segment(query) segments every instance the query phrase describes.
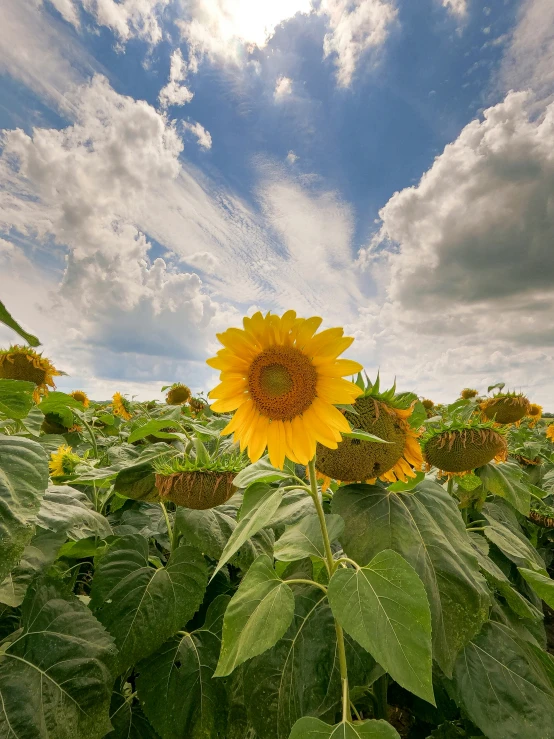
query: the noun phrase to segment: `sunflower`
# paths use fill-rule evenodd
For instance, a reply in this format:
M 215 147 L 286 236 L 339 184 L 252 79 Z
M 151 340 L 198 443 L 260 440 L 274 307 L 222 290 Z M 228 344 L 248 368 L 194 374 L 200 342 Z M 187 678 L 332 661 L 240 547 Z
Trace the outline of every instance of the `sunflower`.
M 30 347 L 25 346 L 13 345 L 9 349 L 0 351 L 0 378 L 7 379 L 23 380 L 33 382 L 36 386 L 33 397 L 38 404 L 42 395 L 47 395 L 49 387 L 55 389 L 54 377 L 64 374 L 57 370 L 50 361 Z
M 203 413 L 205 409 L 207 404 L 201 398 L 197 398 L 191 397 L 189 403 L 192 415 L 196 417 L 197 416 Z
M 554 424 L 550 424 L 546 429 L 546 438 L 553 442 L 554 442 Z
M 88 397 L 85 392 L 80 390 L 77 390 L 70 393 L 70 396 L 79 402 L 82 403 L 85 409 L 89 407 L 90 401 Z
M 476 420 L 463 425 L 437 428 L 428 431 L 423 440 L 423 455 L 428 466 L 437 468 L 442 475 L 451 476 L 462 476 L 492 461 L 504 461 L 507 457 L 507 445 L 503 434 L 496 430 L 491 423 L 483 423 Z
M 528 414 L 530 405 L 529 401 L 523 394 L 509 393 L 499 393 L 479 404 L 480 407 L 487 419 L 492 420 L 499 424 L 504 424 L 519 423 L 523 417 Z
M 113 396 L 112 400 L 113 414 L 119 416 L 125 420 L 132 419 L 130 402 L 125 398 L 117 391 Z
M 534 427 L 542 417 L 542 406 L 532 402 L 529 406 L 528 415 L 531 419 L 529 426 Z
M 475 389 L 469 388 L 465 388 L 460 392 L 460 397 L 463 399 L 470 399 L 474 398 L 478 395 L 478 391 Z
M 417 398 L 411 394 L 395 395 L 395 387 L 383 392 L 379 392 L 379 380 L 373 385 L 369 382 L 363 389 L 364 394 L 356 400 L 353 406 L 354 412 L 345 411 L 346 419 L 355 427 L 384 439 L 387 444 L 350 438 L 342 440 L 336 449 L 328 449 L 318 443 L 316 459 L 318 476 L 324 479 L 324 489 L 328 487 L 331 479 L 343 482 L 373 482 L 378 478 L 389 482 L 406 481 L 408 477 L 415 477 L 417 471 L 422 469 L 423 461 L 416 431 L 411 428 L 408 420 L 411 415 Z
M 76 466 L 80 460 L 78 456 L 72 452 L 72 448 L 67 445 L 61 445 L 56 451 L 51 453 L 51 458 L 49 464 L 50 474 L 52 478 L 59 477 L 66 477 L 70 475 L 74 472 Z
M 61 435 L 67 433 L 70 429 L 70 427 L 66 426 L 62 417 L 62 416 L 54 412 L 50 412 L 45 414 L 44 420 L 41 426 L 41 431 L 45 434 L 56 434 Z
M 166 396 L 166 403 L 172 405 L 183 405 L 191 398 L 191 390 L 186 385 L 179 383 L 174 383 L 169 390 Z
M 224 413 L 236 410 L 234 417 L 223 430 L 223 434 L 233 434 L 243 451 L 246 447 L 251 461 L 258 461 L 267 446 L 271 463 L 281 469 L 286 458 L 305 465 L 314 457 L 317 442 L 336 449 L 342 433 L 351 431 L 348 422 L 335 405 L 352 403 L 362 391 L 353 383 L 341 378 L 361 371 L 361 364 L 337 357 L 353 343 L 353 338 L 343 336 L 343 328 L 332 328 L 315 334 L 322 321 L 320 317 L 298 318 L 291 309 L 281 317 L 268 313 L 264 316 L 259 312 L 243 320 L 244 329 L 232 328 L 217 336 L 224 347 L 207 364 L 221 372 L 219 385 L 208 395 L 215 400 L 211 407 L 215 412 Z
M 434 407 L 434 403 L 432 400 L 428 399 L 424 399 L 420 402 L 422 402 L 422 404 L 426 410 L 432 410 Z
M 177 505 L 197 510 L 206 510 L 225 503 L 236 491 L 233 482 L 236 474 L 229 472 L 209 471 L 195 471 L 176 473 L 169 476 L 156 475 L 156 486 L 162 500 L 169 500 Z

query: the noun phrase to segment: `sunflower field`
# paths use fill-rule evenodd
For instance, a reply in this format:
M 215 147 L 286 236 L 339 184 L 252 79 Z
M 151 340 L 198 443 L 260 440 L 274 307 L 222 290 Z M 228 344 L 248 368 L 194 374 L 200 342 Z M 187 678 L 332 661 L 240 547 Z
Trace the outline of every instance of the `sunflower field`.
M 67 394 L 54 389 L 62 372 L 38 350 L 35 336 L 0 350 L 0 739 L 478 739 L 554 739 L 554 444 L 554 429 L 533 399 L 499 385 L 485 389 L 464 388 L 447 406 L 364 374 L 362 365 L 342 356 L 353 344 L 340 327 L 320 331 L 321 318 L 300 318 L 291 310 L 280 316 L 257 313 L 218 336 L 222 349 L 207 364 L 219 374 L 219 385 L 196 397 L 183 382 L 164 387 L 165 401 L 138 402 L 115 389 L 111 400 L 96 401 L 78 388 Z

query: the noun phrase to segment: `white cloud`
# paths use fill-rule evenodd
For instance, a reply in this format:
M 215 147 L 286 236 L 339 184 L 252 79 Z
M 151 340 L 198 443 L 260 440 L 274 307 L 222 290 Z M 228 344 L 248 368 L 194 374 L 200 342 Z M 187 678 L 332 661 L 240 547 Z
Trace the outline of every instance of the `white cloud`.
M 153 45 L 159 43 L 162 38 L 160 19 L 164 10 L 172 0 L 80 0 L 86 11 L 92 14 L 99 25 L 109 27 L 123 43 L 134 37 L 139 38 Z
M 159 94 L 159 100 L 161 107 L 165 109 L 170 105 L 181 106 L 191 101 L 194 95 L 185 85 L 179 84 L 185 80 L 188 72 L 188 66 L 183 57 L 180 49 L 177 49 L 171 53 L 170 66 L 170 74 L 168 83 L 162 89 Z
M 289 77 L 281 76 L 277 79 L 274 94 L 274 99 L 277 101 L 292 94 L 292 81 Z
M 525 0 L 521 7 L 518 22 L 514 30 L 503 60 L 500 73 L 500 84 L 503 89 L 532 89 L 538 99 L 548 101 L 554 94 L 554 3 L 549 0 Z
M 212 141 L 211 134 L 198 122 L 193 123 L 182 121 L 181 124 L 184 129 L 191 132 L 196 138 L 199 146 L 205 149 L 210 149 L 212 145 Z
M 73 0 L 49 0 L 49 1 L 65 20 L 77 28 L 80 28 L 80 20 L 77 8 L 73 3 Z
M 376 283 L 387 285 L 382 304 L 373 314 L 373 333 L 383 332 L 396 347 L 405 346 L 406 357 L 419 344 L 419 354 L 436 366 L 436 376 L 448 369 L 439 357 L 447 351 L 458 372 L 470 371 L 490 378 L 493 368 L 510 383 L 529 383 L 534 362 L 540 376 L 545 374 L 538 366 L 551 367 L 554 342 L 554 159 L 554 104 L 538 119 L 529 116 L 530 96 L 526 93 L 510 93 L 504 102 L 486 110 L 483 121 L 473 120 L 443 152 L 417 185 L 396 193 L 380 212 L 382 227 L 369 249 L 362 253 L 362 262 L 369 268 Z M 503 365 L 489 359 L 494 352 L 510 359 Z
M 286 156 L 286 160 L 289 164 L 293 165 L 299 158 L 294 151 L 290 150 Z
M 396 20 L 397 12 L 391 3 L 384 0 L 328 0 L 322 0 L 319 12 L 327 14 L 331 31 L 325 35 L 323 48 L 325 56 L 335 55 L 335 61 L 337 68 L 337 79 L 339 86 L 349 87 L 361 58 L 370 50 L 381 46 L 386 39 L 391 25 Z
M 443 7 L 450 11 L 454 15 L 460 18 L 464 18 L 467 14 L 468 11 L 467 6 L 467 0 L 442 0 Z

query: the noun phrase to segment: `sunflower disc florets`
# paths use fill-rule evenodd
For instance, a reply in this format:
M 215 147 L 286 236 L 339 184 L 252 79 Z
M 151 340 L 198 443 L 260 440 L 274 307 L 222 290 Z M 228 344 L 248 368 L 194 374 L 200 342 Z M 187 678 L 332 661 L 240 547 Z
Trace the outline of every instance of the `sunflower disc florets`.
M 379 477 L 390 482 L 415 476 L 415 471 L 420 470 L 423 462 L 416 432 L 410 426 L 407 420 L 411 414 L 415 400 L 412 396 L 396 396 L 393 389 L 380 394 L 378 383 L 365 387 L 364 395 L 356 400 L 353 406 L 355 413 L 345 411 L 346 418 L 352 426 L 377 436 L 390 443 L 373 442 L 351 438 L 346 438 L 338 444 L 337 449 L 330 449 L 318 443 L 316 455 L 317 470 L 320 476 L 344 482 L 356 482 L 373 481 Z
M 168 500 L 180 506 L 198 510 L 209 509 L 223 504 L 237 491 L 233 484 L 235 474 L 230 472 L 209 471 L 193 471 L 174 473 L 168 476 L 156 475 L 156 486 L 162 500 Z
M 63 374 L 55 368 L 53 364 L 47 359 L 30 347 L 14 345 L 7 350 L 0 351 L 0 378 L 5 379 L 22 380 L 32 382 L 37 386 L 34 395 L 35 402 L 39 402 L 41 395 L 47 394 L 49 388 L 55 389 L 54 377 Z
M 507 456 L 507 445 L 503 434 L 496 430 L 489 424 L 473 423 L 463 427 L 436 429 L 429 432 L 423 440 L 423 455 L 426 462 L 430 467 L 436 467 L 442 472 L 460 475 L 465 474 L 494 460 L 499 461 L 505 460 Z
M 422 404 L 426 410 L 432 410 L 434 407 L 434 403 L 432 400 L 428 399 L 424 399 L 420 402 L 422 402 Z
M 172 405 L 184 405 L 191 397 L 191 391 L 186 385 L 179 383 L 175 383 L 170 388 L 166 396 L 166 403 Z
M 528 414 L 530 406 L 529 400 L 523 394 L 509 393 L 499 393 L 481 403 L 480 407 L 486 418 L 500 424 L 506 424 L 517 423 Z
M 461 392 L 460 397 L 463 399 L 471 399 L 477 397 L 478 393 L 479 392 L 475 389 L 469 388 L 464 388 Z

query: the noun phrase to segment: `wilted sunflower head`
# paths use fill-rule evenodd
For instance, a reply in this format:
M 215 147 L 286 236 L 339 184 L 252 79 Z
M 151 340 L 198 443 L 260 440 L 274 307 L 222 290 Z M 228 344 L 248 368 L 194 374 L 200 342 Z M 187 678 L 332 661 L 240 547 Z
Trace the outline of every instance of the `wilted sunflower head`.
M 176 457 L 166 460 L 162 458 L 154 462 L 154 467 L 156 471 L 156 487 L 162 500 L 168 500 L 178 505 L 197 510 L 205 510 L 225 503 L 236 491 L 233 481 L 236 475 L 248 464 L 243 455 L 213 459 L 207 463 L 202 463 L 195 459 Z
M 426 432 L 422 442 L 424 459 L 429 467 L 436 467 L 443 474 L 460 476 L 469 473 L 493 460 L 502 461 L 507 458 L 507 445 L 503 434 L 498 430 L 494 428 L 492 423 L 484 423 L 476 420 L 463 423 L 455 423 L 448 426 L 442 425 Z
M 462 399 L 470 399 L 474 398 L 478 395 L 478 391 L 475 389 L 469 388 L 465 388 L 461 391 L 460 395 Z
M 206 402 L 203 399 L 191 397 L 189 401 L 190 408 L 193 415 L 195 416 L 200 415 L 204 411 L 207 406 Z
M 50 474 L 52 478 L 65 477 L 69 476 L 74 472 L 76 465 L 80 462 L 80 458 L 72 452 L 71 446 L 65 445 L 61 445 L 56 451 L 51 453 L 51 458 L 49 464 Z
M 345 415 L 352 426 L 377 436 L 390 443 L 386 444 L 345 437 L 334 450 L 319 444 L 317 448 L 316 465 L 319 476 L 324 478 L 325 487 L 331 479 L 344 482 L 372 482 L 377 478 L 392 482 L 399 480 L 406 481 L 408 477 L 415 477 L 417 471 L 421 470 L 423 462 L 417 436 L 417 431 L 411 428 L 408 420 L 412 413 L 417 397 L 411 393 L 395 394 L 395 387 L 380 393 L 378 377 L 375 384 L 365 384 L 358 378 L 364 394 L 353 403 L 353 412 L 346 410 Z
M 88 397 L 85 392 L 80 390 L 77 390 L 70 393 L 70 396 L 79 402 L 83 404 L 84 408 L 88 408 L 90 404 L 90 401 Z
M 534 427 L 542 417 L 542 406 L 532 402 L 529 406 L 528 415 L 531 420 L 529 424 L 530 427 Z
M 166 396 L 166 403 L 172 405 L 183 405 L 191 398 L 191 390 L 185 385 L 181 383 L 174 383 L 169 390 Z
M 113 395 L 112 402 L 113 414 L 127 420 L 131 419 L 132 415 L 130 402 L 125 398 L 118 392 Z
M 258 461 L 267 446 L 272 465 L 282 469 L 286 457 L 295 462 L 306 464 L 314 457 L 317 442 L 336 449 L 342 433 L 351 430 L 347 421 L 335 405 L 350 404 L 362 391 L 353 383 L 341 378 L 361 371 L 362 367 L 357 362 L 338 358 L 353 342 L 352 338 L 343 336 L 343 328 L 332 328 L 316 333 L 322 321 L 320 317 L 300 318 L 291 309 L 281 317 L 268 313 L 264 316 L 259 312 L 243 319 L 243 329 L 232 328 L 217 336 L 224 347 L 207 364 L 221 372 L 219 385 L 209 393 L 213 411 L 220 413 L 237 411 L 222 434 L 234 433 L 235 440 L 240 442 L 241 451 L 247 448 L 251 461 Z
M 54 377 L 62 375 L 47 358 L 36 352 L 33 348 L 26 346 L 13 345 L 8 350 L 0 350 L 0 378 L 7 379 L 23 380 L 33 382 L 36 386 L 34 396 L 35 402 L 39 402 L 41 395 L 47 394 L 49 388 L 55 389 Z
M 422 404 L 426 410 L 432 410 L 434 407 L 434 403 L 432 400 L 428 399 L 424 399 L 420 402 L 422 402 Z
M 546 432 L 546 438 L 553 442 L 554 442 L 554 424 L 550 424 L 547 428 L 545 434 Z
M 50 412 L 45 414 L 44 420 L 41 426 L 41 431 L 45 434 L 56 434 L 61 435 L 67 433 L 71 427 L 65 425 L 64 420 L 58 413 Z
M 480 408 L 487 419 L 492 420 L 499 424 L 505 424 L 518 423 L 524 416 L 528 415 L 530 404 L 526 396 L 520 393 L 511 392 L 513 393 L 498 393 L 492 397 L 487 399 L 480 404 Z

